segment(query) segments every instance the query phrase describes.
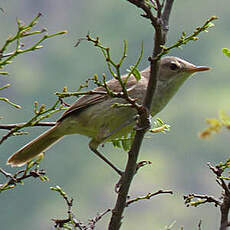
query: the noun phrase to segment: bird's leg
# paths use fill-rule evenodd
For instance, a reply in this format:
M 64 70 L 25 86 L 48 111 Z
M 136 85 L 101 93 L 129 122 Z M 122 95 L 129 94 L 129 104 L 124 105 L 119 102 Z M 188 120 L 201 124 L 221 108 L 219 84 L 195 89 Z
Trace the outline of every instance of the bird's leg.
M 95 143 L 92 139 L 92 141 L 90 141 L 89 146 L 90 149 L 99 157 L 105 162 L 112 168 L 121 176 L 123 175 L 123 172 L 120 170 L 103 155 L 97 150 L 98 145 L 95 145 Z

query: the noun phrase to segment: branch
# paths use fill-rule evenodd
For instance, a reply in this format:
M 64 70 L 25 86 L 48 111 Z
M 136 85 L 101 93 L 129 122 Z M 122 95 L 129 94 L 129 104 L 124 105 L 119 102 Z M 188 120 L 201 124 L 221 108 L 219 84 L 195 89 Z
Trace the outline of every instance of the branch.
M 14 128 L 19 128 L 24 126 L 28 123 L 17 123 L 13 124 L 6 124 L 0 125 L 0 129 L 3 129 L 10 130 Z M 55 122 L 40 122 L 35 124 L 31 127 L 38 126 L 46 126 L 44 127 L 49 126 L 53 126 L 57 123 Z
M 224 192 L 223 193 L 223 201 L 220 205 L 221 218 L 220 225 L 220 230 L 227 230 L 227 229 L 229 226 L 229 222 L 228 218 L 230 209 L 230 183 L 227 184 L 225 181 L 224 177 L 222 176 L 225 170 L 229 168 L 230 167 L 229 165 L 230 159 L 229 159 L 224 163 L 220 163 L 219 165 L 213 166 L 209 163 L 208 162 L 208 166 L 212 172 L 216 175 L 217 178 L 216 179 L 217 183 L 221 186 Z M 225 178 L 228 180 L 229 180 L 229 178 Z
M 224 198 L 220 208 L 221 214 L 221 219 L 220 230 L 227 230 L 227 229 L 229 226 L 229 221 L 228 219 L 230 207 L 230 197 L 228 194 L 227 195 L 225 190 Z
M 150 19 L 151 23 L 154 27 L 154 29 L 157 25 L 157 17 L 156 17 L 152 14 L 151 7 L 144 2 L 146 1 L 132 0 L 126 0 L 139 8 L 141 8 L 144 12 L 146 14 L 142 15 L 140 15 L 146 18 Z
M 99 214 L 98 213 L 96 217 L 89 220 L 89 224 L 87 225 L 89 225 L 88 229 L 91 230 L 95 229 L 96 225 L 96 223 L 100 220 L 102 220 L 100 219 L 108 213 L 111 212 L 111 209 L 108 209 L 103 212 Z
M 155 196 L 161 194 L 172 194 L 174 193 L 170 190 L 160 190 L 154 193 L 149 193 L 146 195 L 141 197 L 137 197 L 133 199 L 127 201 L 126 204 L 127 207 L 131 204 L 141 200 L 145 200 L 150 199 Z
M 3 184 L 0 184 L 0 193 L 7 190 L 15 188 L 16 185 L 19 184 L 23 184 L 23 181 L 28 178 L 32 177 L 34 178 L 38 178 L 42 181 L 47 181 L 49 180 L 47 176 L 46 177 L 46 173 L 43 169 L 39 169 L 39 163 L 43 157 L 44 156 L 39 156 L 41 157 L 36 160 L 38 161 L 32 161 L 27 164 L 25 169 L 24 170 L 20 170 L 13 175 L 5 171 L 1 168 L 0 169 L 0 173 L 4 175 L 7 178 L 9 178 L 9 180 Z
M 81 226 L 81 224 L 75 217 L 72 210 L 73 202 L 73 198 L 68 198 L 66 193 L 58 186 L 54 187 L 50 187 L 51 190 L 56 191 L 62 196 L 65 201 L 67 205 L 68 211 L 67 210 L 68 216 L 68 218 L 64 219 L 57 219 L 53 218 L 52 221 L 54 221 L 55 225 L 54 227 L 58 229 L 60 228 L 67 227 L 68 227 L 69 224 L 73 226 L 75 228 L 77 228 L 81 230 L 84 229 Z
M 219 165 L 213 166 L 209 163 L 207 164 L 209 168 L 216 176 L 216 182 L 220 185 L 223 190 L 221 200 L 219 200 L 211 196 L 206 195 L 190 194 L 186 196 L 184 196 L 185 203 L 187 206 L 192 206 L 196 207 L 200 205 L 201 204 L 210 203 L 214 203 L 216 207 L 220 207 L 221 218 L 220 222 L 220 226 L 219 230 L 226 230 L 229 226 L 229 221 L 228 219 L 230 207 L 230 183 L 226 183 L 225 180 L 229 182 L 230 178 L 228 177 L 224 177 L 223 174 L 225 170 L 230 168 L 230 159 L 229 159 L 224 163 L 220 163 Z
M 160 58 L 160 57 L 157 56 L 161 53 L 162 49 L 162 48 L 166 41 L 166 36 L 168 31 L 169 25 L 168 26 L 169 18 L 170 14 L 174 0 L 166 0 L 165 6 L 164 9 L 162 16 L 156 20 L 156 24 L 153 24 L 154 26 L 155 31 L 154 46 L 152 57 L 149 59 L 151 63 L 150 70 L 150 77 L 144 102 L 144 106 L 149 112 L 151 105 L 152 100 L 156 87 L 157 76 L 158 70 L 158 65 L 157 65 Z M 158 13 L 158 15 L 161 15 L 161 14 Z M 158 10 L 159 12 L 159 7 Z
M 166 41 L 166 36 L 169 29 L 169 19 L 173 4 L 174 0 L 167 0 L 165 4 L 164 10 L 162 15 L 162 19 L 163 23 L 162 24 L 163 29 L 162 33 L 163 31 L 163 36 L 162 36 L 165 43 Z
M 9 36 L 8 38 L 0 49 L 0 70 L 2 70 L 6 65 L 11 64 L 13 59 L 17 57 L 19 55 L 40 49 L 43 47 L 41 44 L 44 41 L 50 38 L 68 33 L 66 31 L 62 31 L 57 33 L 51 34 L 46 33 L 46 34 L 42 36 L 39 40 L 35 42 L 27 48 L 23 48 L 26 46 L 22 43 L 22 40 L 26 37 L 30 37 L 36 35 L 41 35 L 48 31 L 45 29 L 43 29 L 35 31 L 31 31 L 35 26 L 38 22 L 38 20 L 42 15 L 41 13 L 37 13 L 39 14 L 29 23 L 27 25 L 22 22 L 18 19 L 17 20 L 17 31 L 14 36 Z M 6 102 L 10 105 L 20 109 L 21 107 L 18 105 L 14 103 L 7 98 L 3 97 L 0 97 L 0 101 Z M 0 71 L 0 75 L 8 75 L 8 72 L 2 71 Z M 0 88 L 0 90 L 7 88 L 11 85 L 9 84 L 6 85 Z M 9 51 L 7 50 L 12 50 L 13 45 L 14 46 L 13 51 Z
M 12 106 L 18 109 L 21 109 L 21 106 L 17 104 L 14 103 L 7 98 L 5 97 L 0 97 L 0 101 L 3 101 Z
M 142 43 L 140 55 L 136 62 L 134 66 L 130 66 L 129 73 L 123 80 L 121 74 L 120 69 L 123 62 L 127 56 L 127 45 L 125 40 L 124 43 L 124 47 L 122 55 L 117 64 L 112 60 L 110 50 L 110 48 L 103 45 L 98 37 L 94 38 L 88 33 L 85 38 L 79 38 L 75 46 L 75 47 L 79 45 L 81 41 L 85 40 L 90 42 L 94 44 L 94 46 L 98 47 L 101 51 L 104 56 L 108 68 L 113 78 L 119 82 L 121 88 L 121 92 L 117 92 L 114 88 L 108 85 L 106 81 L 106 77 L 103 73 L 103 81 L 101 82 L 95 74 L 93 78 L 89 78 L 86 83 L 86 86 L 88 86 L 88 81 L 92 80 L 97 86 L 103 88 L 105 91 L 94 91 L 94 90 L 83 92 L 77 92 L 71 93 L 65 92 L 67 93 L 55 94 L 60 97 L 84 95 L 100 94 L 104 94 L 112 97 L 116 97 L 125 99 L 129 104 L 116 104 L 113 106 L 130 106 L 136 109 L 138 114 L 142 114 L 143 106 L 139 105 L 136 98 L 131 98 L 128 93 L 130 91 L 126 89 L 126 85 L 131 75 L 135 77 L 137 81 L 140 80 L 140 74 L 137 68 L 140 62 L 143 55 L 143 41 Z M 79 88 L 86 88 L 84 86 Z
M 44 119 L 49 117 L 55 113 L 65 109 L 66 104 L 59 98 L 58 98 L 54 104 L 50 107 L 46 109 L 44 104 L 40 106 L 38 106 L 38 102 L 34 102 L 34 113 L 35 115 L 28 121 L 24 123 L 4 125 L 0 125 L 0 129 L 6 129 L 10 130 L 9 132 L 0 139 L 0 144 L 1 144 L 12 135 L 18 135 L 25 134 L 25 132 L 21 132 L 20 130 L 26 127 L 41 126 L 52 126 L 55 124 L 53 123 L 40 123 L 40 121 Z
M 215 198 L 211 196 L 206 195 L 194 194 L 188 194 L 190 195 L 185 195 L 184 197 L 185 203 L 187 207 L 192 206 L 196 207 L 202 204 L 209 203 L 214 203 L 214 204 L 216 207 L 221 205 L 221 202 Z
M 139 111 L 139 119 L 137 124 L 137 128 L 133 143 L 129 152 L 128 153 L 128 159 L 125 171 L 121 179 L 121 183 L 115 207 L 112 212 L 113 213 L 109 224 L 109 230 L 117 230 L 120 228 L 121 224 L 122 215 L 125 207 L 129 189 L 134 176 L 136 172 L 137 161 L 142 141 L 146 132 L 150 128 L 149 119 L 149 113 L 153 96 L 155 91 L 156 87 L 158 68 L 158 59 L 154 59 L 161 51 L 166 39 L 163 39 L 162 36 L 162 20 L 167 20 L 163 22 L 164 27 L 168 27 L 168 21 L 173 1 L 174 0 L 167 0 L 167 2 L 164 11 L 164 19 L 153 16 L 151 9 L 148 5 L 145 4 L 145 1 L 129 0 L 128 1 L 140 8 L 145 12 L 145 17 L 150 19 L 155 31 L 155 37 L 154 48 L 153 53 L 151 58 L 149 59 L 151 63 L 150 72 L 150 77 L 143 105 Z M 160 9 L 158 7 L 158 16 L 162 14 L 159 13 Z M 165 38 L 166 38 L 166 31 L 165 33 Z M 171 2 L 171 4 L 168 3 Z
M 216 16 L 212 16 L 207 20 L 205 22 L 201 27 L 197 27 L 192 34 L 191 34 L 187 36 L 185 32 L 182 32 L 182 34 L 179 40 L 172 45 L 168 47 L 163 46 L 163 45 L 161 46 L 162 50 L 157 56 L 158 58 L 166 54 L 171 50 L 175 48 L 177 48 L 181 47 L 181 46 L 186 44 L 190 41 L 195 41 L 199 39 L 197 36 L 202 32 L 208 32 L 208 29 L 214 26 L 215 25 L 211 22 L 218 19 Z M 166 26 L 165 28 L 167 28 Z
M 18 29 L 17 33 L 13 36 L 10 36 L 0 50 L 0 67 L 2 68 L 3 66 L 11 63 L 10 60 L 21 54 L 36 50 L 41 48 L 43 47 L 39 45 L 45 40 L 59 35 L 67 34 L 67 31 L 62 31 L 57 33 L 51 34 L 46 34 L 39 40 L 30 47 L 25 49 L 21 49 L 24 45 L 21 44 L 21 39 L 25 37 L 41 34 L 48 31 L 44 29 L 37 31 L 30 32 L 32 28 L 36 25 L 38 21 L 37 21 L 42 15 L 41 13 L 37 13 L 39 14 L 27 25 L 26 25 L 18 19 L 17 20 L 17 25 Z M 8 48 L 11 43 L 16 42 L 16 47 L 15 51 L 7 54 L 3 54 Z
M 55 187 L 50 187 L 51 190 L 56 191 L 62 196 L 65 201 L 67 205 L 67 208 L 68 218 L 62 219 L 57 219 L 53 218 L 52 221 L 54 221 L 55 225 L 53 226 L 57 229 L 61 229 L 59 228 L 66 229 L 76 229 L 76 228 L 80 230 L 94 230 L 96 226 L 96 223 L 101 220 L 103 216 L 104 216 L 108 213 L 111 212 L 111 209 L 108 209 L 101 213 L 96 215 L 96 217 L 89 219 L 87 224 L 85 224 L 77 220 L 72 210 L 73 204 L 73 198 L 68 198 L 67 194 L 63 191 L 61 187 L 57 186 Z
M 50 189 L 57 192 L 61 195 L 65 202 L 67 206 L 67 213 L 68 217 L 63 219 L 60 219 L 52 218 L 52 222 L 53 220 L 55 224 L 54 227 L 57 229 L 69 229 L 90 230 L 94 230 L 96 227 L 96 225 L 104 216 L 112 211 L 111 209 L 108 209 L 102 212 L 103 213 L 98 213 L 95 217 L 91 218 L 88 219 L 87 223 L 84 223 L 78 220 L 73 212 L 73 198 L 69 198 L 67 195 L 60 186 L 56 186 L 54 187 L 50 187 Z M 142 197 L 138 197 L 130 200 L 126 202 L 126 207 L 127 207 L 132 204 L 141 200 L 148 200 L 155 196 L 159 195 L 160 194 L 173 194 L 173 192 L 169 190 L 160 190 L 154 193 L 149 193 L 146 195 Z
M 3 97 L 0 97 L 0 101 L 3 101 L 7 103 L 12 106 L 13 106 L 18 109 L 21 109 L 21 106 L 16 104 L 12 102 L 7 98 Z M 5 85 L 0 88 L 0 90 L 2 90 L 6 89 L 10 87 L 10 84 L 7 84 Z M 8 75 L 8 73 L 6 72 L 1 72 L 0 74 L 3 75 Z

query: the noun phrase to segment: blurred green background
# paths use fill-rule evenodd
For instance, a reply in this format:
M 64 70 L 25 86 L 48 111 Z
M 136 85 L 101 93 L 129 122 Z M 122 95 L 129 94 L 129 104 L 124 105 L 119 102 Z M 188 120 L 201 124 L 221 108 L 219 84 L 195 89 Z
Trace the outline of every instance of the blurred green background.
M 203 220 L 203 229 L 216 230 L 219 224 L 219 213 L 217 208 L 212 205 L 203 206 L 198 208 L 186 208 L 183 202 L 183 195 L 192 192 L 220 196 L 220 191 L 213 176 L 205 164 L 209 161 L 214 164 L 225 160 L 229 155 L 229 132 L 225 131 L 208 141 L 200 140 L 197 135 L 205 126 L 205 117 L 216 117 L 219 110 L 224 108 L 229 114 L 229 94 L 230 74 L 229 59 L 222 54 L 221 50 L 224 46 L 230 48 L 230 21 L 229 17 L 230 1 L 226 0 L 192 1 L 177 0 L 171 15 L 168 44 L 172 44 L 180 35 L 181 31 L 190 32 L 197 26 L 201 25 L 209 16 L 217 15 L 219 19 L 209 33 L 203 33 L 198 41 L 190 43 L 182 49 L 174 49 L 170 55 L 181 57 L 197 65 L 207 65 L 212 67 L 211 71 L 195 75 L 186 83 L 169 104 L 158 116 L 171 126 L 171 131 L 166 134 L 153 135 L 144 140 L 140 160 L 149 160 L 153 162 L 151 166 L 147 166 L 136 176 L 130 192 L 131 197 L 163 189 L 173 189 L 174 196 L 164 195 L 156 197 L 149 201 L 139 202 L 126 209 L 122 229 L 163 229 L 176 219 L 175 230 L 182 226 L 186 229 L 197 229 L 199 219 Z M 86 42 L 82 42 L 78 48 L 73 48 L 77 40 L 89 31 L 100 37 L 107 46 L 111 47 L 113 57 L 118 59 L 121 54 L 122 41 L 126 39 L 128 43 L 128 57 L 122 69 L 124 73 L 127 68 L 135 62 L 138 57 L 142 39 L 144 43 L 144 57 L 141 63 L 140 70 L 148 65 L 147 57 L 151 55 L 153 39 L 152 28 L 147 20 L 139 16 L 141 11 L 124 0 L 77 0 L 48 0 L 1 0 L 0 7 L 4 9 L 5 13 L 0 12 L 0 45 L 16 30 L 16 17 L 28 23 L 40 11 L 43 15 L 37 28 L 47 27 L 50 33 L 68 29 L 68 34 L 46 41 L 43 49 L 18 57 L 14 63 L 7 68 L 11 77 L 0 77 L 0 84 L 11 83 L 12 87 L 4 91 L 5 96 L 23 106 L 23 110 L 17 110 L 1 102 L 0 115 L 4 117 L 2 123 L 26 122 L 32 115 L 33 102 L 37 100 L 42 104 L 52 105 L 56 99 L 54 93 L 66 86 L 71 90 L 77 89 L 82 82 L 94 74 L 108 73 L 103 57 L 98 50 Z M 52 229 L 51 218 L 62 217 L 67 214 L 64 200 L 48 188 L 59 184 L 74 199 L 74 210 L 80 220 L 85 221 L 96 214 L 114 206 L 116 196 L 113 185 L 119 180 L 115 173 L 88 150 L 88 138 L 76 135 L 64 139 L 47 152 L 46 157 L 41 166 L 45 168 L 51 181 L 47 183 L 29 179 L 24 186 L 18 186 L 11 191 L 0 194 L 0 229 L 14 230 L 31 229 L 35 230 Z M 10 138 L 1 145 L 0 154 L 0 167 L 13 172 L 5 163 L 8 157 L 21 146 L 46 129 L 44 128 L 30 128 L 30 135 Z M 106 144 L 102 151 L 121 168 L 125 166 L 126 153 L 112 148 L 111 144 Z M 110 216 L 108 215 L 97 225 L 97 229 L 106 229 Z M 0 136 L 5 135 L 4 131 L 0 129 Z M 0 176 L 0 183 L 4 182 L 4 177 Z M 25 40 L 25 45 L 31 42 Z M 49 120 L 55 120 L 55 116 Z

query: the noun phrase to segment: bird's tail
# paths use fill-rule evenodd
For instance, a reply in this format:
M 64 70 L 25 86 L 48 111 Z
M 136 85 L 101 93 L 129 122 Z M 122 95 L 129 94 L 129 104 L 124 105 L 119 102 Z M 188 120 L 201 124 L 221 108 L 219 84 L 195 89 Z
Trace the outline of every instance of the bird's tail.
M 8 159 L 7 164 L 11 165 L 12 166 L 21 166 L 28 162 L 36 156 L 38 155 L 47 149 L 53 144 L 63 137 L 57 130 L 59 126 L 55 126 L 53 127 L 30 142 L 20 149 L 15 153 Z

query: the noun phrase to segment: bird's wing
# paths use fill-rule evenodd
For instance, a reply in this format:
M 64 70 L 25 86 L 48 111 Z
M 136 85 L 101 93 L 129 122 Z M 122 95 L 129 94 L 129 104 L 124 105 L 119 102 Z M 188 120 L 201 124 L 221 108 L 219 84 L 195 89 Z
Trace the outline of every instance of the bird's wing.
M 67 111 L 65 111 L 58 121 L 60 121 L 65 118 L 69 115 L 74 112 L 75 114 L 81 111 L 91 105 L 99 103 L 103 101 L 108 95 L 99 94 L 96 94 L 92 95 L 87 95 L 83 96 L 76 101 Z M 101 92 L 105 91 L 102 87 L 100 90 Z M 99 88 L 95 89 L 96 90 Z
M 109 96 L 105 94 L 106 95 L 100 94 L 94 94 L 92 95 L 85 95 L 80 98 L 65 112 L 64 113 L 58 121 L 60 121 L 68 116 L 72 113 L 74 112 L 75 114 L 92 105 L 95 104 L 99 103 L 109 98 Z M 114 92 L 121 92 L 122 90 L 120 83 L 117 80 L 113 79 L 107 82 L 107 86 Z M 127 91 L 131 90 L 136 87 L 137 82 L 136 80 L 132 75 L 126 85 Z M 93 91 L 106 92 L 104 88 L 102 87 L 98 87 Z M 122 78 L 125 78 L 127 76 L 122 76 Z

